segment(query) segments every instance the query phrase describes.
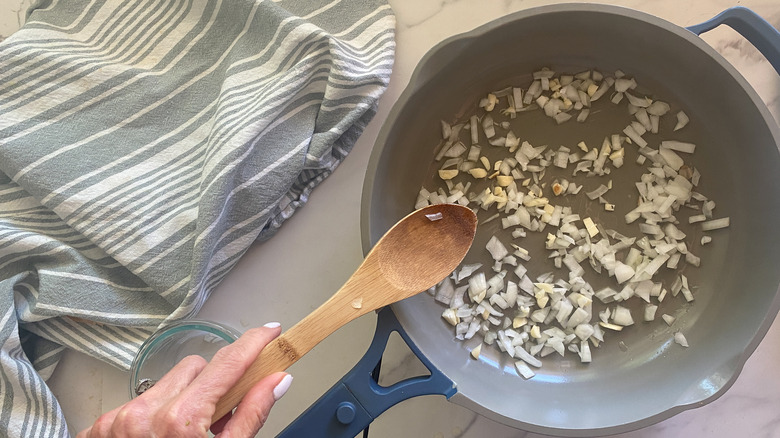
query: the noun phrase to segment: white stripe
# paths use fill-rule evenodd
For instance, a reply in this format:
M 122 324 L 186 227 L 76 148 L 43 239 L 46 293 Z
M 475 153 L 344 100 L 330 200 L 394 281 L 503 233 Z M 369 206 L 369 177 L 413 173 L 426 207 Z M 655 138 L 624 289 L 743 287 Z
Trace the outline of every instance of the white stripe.
M 66 314 L 76 315 L 82 317 L 91 317 L 107 319 L 127 320 L 138 319 L 142 319 L 163 320 L 169 315 L 165 314 L 151 314 L 129 313 L 118 313 L 81 309 L 64 306 L 60 306 L 42 303 L 38 303 L 37 307 L 47 310 L 55 311 Z
M 116 283 L 103 278 L 79 274 L 39 269 L 39 276 L 49 275 L 48 276 L 67 278 L 98 283 L 107 285 L 117 289 L 133 291 L 152 291 L 151 287 L 132 287 Z
M 62 348 L 56 348 L 42 355 L 37 357 L 34 362 L 41 362 L 49 358 L 50 357 L 54 356 L 63 350 Z
M 122 350 L 118 347 L 123 346 L 131 350 L 136 346 L 131 343 L 126 339 L 104 330 L 100 330 L 100 334 L 95 334 L 85 328 L 78 327 L 78 330 L 74 330 L 75 333 L 81 333 L 81 334 L 97 341 L 96 345 L 115 351 L 131 359 L 135 357 L 132 353 L 122 352 Z M 60 323 L 60 320 L 55 322 Z
M 0 328 L 1 328 L 5 327 L 8 323 L 11 317 L 14 313 L 14 311 L 13 307 L 9 307 L 5 314 L 3 316 L 0 320 Z M 12 335 L 7 339 L 11 339 L 13 337 L 13 333 L 16 331 L 16 327 L 12 329 Z
M 186 203 L 178 204 L 177 200 L 182 197 L 190 195 L 196 191 L 200 181 L 195 180 L 187 184 L 170 187 L 164 185 L 163 189 L 168 189 L 164 195 L 160 194 L 156 199 L 149 195 L 139 199 L 137 204 L 128 205 L 115 211 L 105 218 L 95 215 L 95 219 L 86 221 L 82 224 L 88 226 L 79 230 L 94 240 L 101 242 L 101 246 L 108 251 L 113 247 L 134 238 L 148 230 L 157 226 L 170 218 L 185 215 L 189 217 L 187 223 L 195 222 L 198 213 L 197 206 L 201 200 L 196 197 Z M 146 218 L 159 216 L 153 221 L 146 224 L 140 228 L 132 226 L 137 222 L 145 222 Z M 139 206 L 151 204 L 153 202 L 160 207 L 149 209 L 139 208 Z M 163 240 L 171 235 L 155 235 L 156 239 Z M 94 229 L 106 223 L 110 224 L 98 232 Z M 122 233 L 129 227 L 134 232 L 130 234 Z M 174 229 L 171 234 L 179 230 Z M 159 200 L 163 202 L 155 202 Z
M 42 25 L 50 28 L 64 31 L 68 31 L 73 29 L 80 24 L 86 15 L 96 2 L 96 0 L 92 0 L 88 5 L 85 5 L 84 9 L 80 16 L 75 19 L 70 25 L 66 26 L 58 26 L 45 22 L 35 21 L 36 24 Z M 59 0 L 56 0 L 51 6 L 47 8 L 41 10 L 49 10 L 54 8 L 59 2 Z
M 330 9 L 342 1 L 340 0 L 336 0 L 312 12 L 305 16 L 302 16 L 301 19 L 306 20 L 313 18 L 318 15 Z
M 176 242 L 166 249 L 150 259 L 142 265 L 134 270 L 137 275 L 139 275 L 149 268 L 154 266 L 158 262 L 177 250 L 182 246 L 190 243 L 193 236 L 193 234 L 191 233 Z M 172 291 L 174 287 L 170 288 L 165 292 L 160 295 L 165 296 Z M 187 280 L 189 277 L 189 273 L 185 278 L 181 280 L 177 285 L 183 281 Z
M 367 21 L 371 19 L 382 12 L 387 10 L 391 10 L 390 4 L 386 4 L 381 6 L 372 12 L 356 22 L 354 24 L 340 32 L 334 33 L 333 36 L 336 37 L 341 37 L 346 35 Z M 381 22 L 389 18 L 392 20 L 391 27 L 394 25 L 395 21 L 394 17 L 390 15 L 374 22 L 371 26 Z M 383 25 L 384 29 L 388 25 Z M 351 39 L 346 41 L 352 41 Z M 362 33 L 366 33 L 365 31 Z
M 15 185 L 8 185 L 8 188 L 1 190 L 0 191 L 0 195 L 7 195 L 14 194 L 23 190 L 20 186 L 13 184 Z
M 32 427 L 32 429 L 26 431 L 28 436 L 34 437 L 39 427 L 43 426 L 42 421 L 38 421 L 36 426 L 36 414 L 40 415 L 43 410 L 42 402 L 40 399 L 40 387 L 39 382 L 36 378 L 37 375 L 33 369 L 31 364 L 27 361 L 20 361 L 21 367 L 21 372 L 19 376 L 20 386 L 26 386 L 23 390 L 26 394 L 27 401 L 26 406 L 29 410 L 30 417 L 28 419 L 28 428 Z M 26 382 L 26 385 L 22 385 L 21 382 Z
M 194 199 L 193 201 L 184 205 L 185 209 L 178 212 L 174 211 L 167 214 L 155 221 L 151 224 L 136 230 L 132 234 L 128 235 L 120 242 L 115 242 L 112 246 L 116 246 L 133 239 L 137 239 L 136 241 L 120 251 L 112 251 L 115 258 L 120 262 L 124 261 L 128 264 L 133 261 L 145 256 L 149 251 L 157 251 L 160 244 L 188 226 L 194 223 L 198 215 L 197 205 L 200 200 Z
M 134 342 L 139 345 L 146 341 L 151 334 L 152 330 L 145 330 L 136 329 L 129 327 L 117 327 L 128 342 Z M 155 324 L 155 328 L 158 326 Z
M 20 254 L 19 256 L 12 258 L 4 263 L 0 265 L 0 269 L 7 267 L 7 266 L 20 260 L 24 260 L 30 258 L 29 250 L 37 248 L 38 247 L 30 247 L 27 251 L 15 252 L 17 251 L 11 252 Z M 67 247 L 60 246 L 46 252 L 34 255 L 37 257 L 41 257 L 45 256 L 58 254 L 67 251 Z
M 116 355 L 112 354 L 104 355 L 103 359 L 114 363 L 120 366 L 124 366 L 124 362 L 118 359 L 116 356 L 132 359 L 126 352 L 119 350 L 115 347 L 109 344 L 96 343 L 89 340 L 82 336 L 80 332 L 75 331 L 55 319 L 47 320 L 47 325 L 52 337 L 62 344 L 67 345 L 74 349 L 79 350 L 82 348 L 97 350 L 101 350 L 102 346 L 116 353 Z M 75 341 L 80 341 L 85 347 L 78 346 Z M 94 356 L 96 351 L 88 351 Z
M 160 297 L 166 297 L 179 289 L 190 281 L 190 275 L 188 275 L 172 286 L 166 290 L 160 293 Z M 144 265 L 140 271 L 141 272 L 149 266 Z

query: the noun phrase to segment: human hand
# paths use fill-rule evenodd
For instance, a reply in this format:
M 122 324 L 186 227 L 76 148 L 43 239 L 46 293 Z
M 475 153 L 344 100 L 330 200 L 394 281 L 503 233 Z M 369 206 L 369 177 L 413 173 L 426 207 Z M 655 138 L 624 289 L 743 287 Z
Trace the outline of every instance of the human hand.
M 189 356 L 183 359 L 153 386 L 131 401 L 103 415 L 89 428 L 79 433 L 76 438 L 141 437 L 202 437 L 207 435 L 208 430 L 220 437 L 253 437 L 264 424 L 273 405 L 288 390 L 293 377 L 283 372 L 269 375 L 252 387 L 232 414 L 228 414 L 212 425 L 211 421 L 217 401 L 234 385 L 266 345 L 282 332 L 278 323 L 270 323 L 262 327 L 249 330 L 233 343 L 219 350 L 209 364 L 201 356 Z

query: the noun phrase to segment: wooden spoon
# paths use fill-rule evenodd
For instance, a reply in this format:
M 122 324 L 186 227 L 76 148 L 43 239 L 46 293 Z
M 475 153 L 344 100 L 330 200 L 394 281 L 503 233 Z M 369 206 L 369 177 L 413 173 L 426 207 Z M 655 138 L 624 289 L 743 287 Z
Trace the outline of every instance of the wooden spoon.
M 240 380 L 218 401 L 212 422 L 216 421 L 234 408 L 253 385 L 266 376 L 279 371 L 284 371 L 320 342 L 339 328 L 358 317 L 382 307 L 412 296 L 435 285 L 452 272 L 464 258 L 474 239 L 477 222 L 476 216 L 469 208 L 452 204 L 443 204 L 428 207 L 418 210 L 399 221 L 379 240 L 355 272 L 338 292 L 318 308 L 265 347 Z

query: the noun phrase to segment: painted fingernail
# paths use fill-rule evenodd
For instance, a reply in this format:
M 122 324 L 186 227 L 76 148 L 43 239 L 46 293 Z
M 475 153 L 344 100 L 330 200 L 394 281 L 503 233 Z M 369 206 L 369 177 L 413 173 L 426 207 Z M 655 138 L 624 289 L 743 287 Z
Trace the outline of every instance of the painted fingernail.
M 289 373 L 273 388 L 273 396 L 276 402 L 283 397 L 290 387 L 293 380 L 293 378 Z
M 265 323 L 264 327 L 269 328 L 277 328 L 281 326 L 282 325 L 278 322 L 270 322 L 266 324 Z

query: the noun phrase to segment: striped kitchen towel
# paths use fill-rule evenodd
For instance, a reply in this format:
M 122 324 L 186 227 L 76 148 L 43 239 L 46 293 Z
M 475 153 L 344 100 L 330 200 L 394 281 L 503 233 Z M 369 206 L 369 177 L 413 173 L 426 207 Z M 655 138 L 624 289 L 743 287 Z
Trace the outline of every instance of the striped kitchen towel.
M 33 7 L 23 28 L 0 44 L 0 347 L 0 436 L 60 436 L 69 434 L 60 409 L 44 382 L 67 347 L 127 369 L 142 341 L 161 323 L 193 316 L 253 241 L 269 238 L 344 158 L 376 111 L 377 101 L 388 85 L 394 57 L 394 15 L 384 0 L 42 0 Z

